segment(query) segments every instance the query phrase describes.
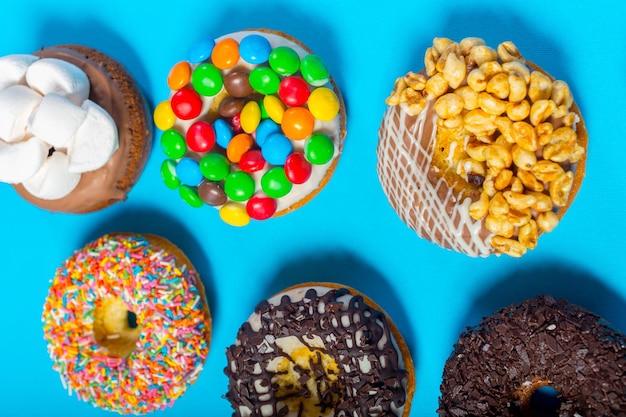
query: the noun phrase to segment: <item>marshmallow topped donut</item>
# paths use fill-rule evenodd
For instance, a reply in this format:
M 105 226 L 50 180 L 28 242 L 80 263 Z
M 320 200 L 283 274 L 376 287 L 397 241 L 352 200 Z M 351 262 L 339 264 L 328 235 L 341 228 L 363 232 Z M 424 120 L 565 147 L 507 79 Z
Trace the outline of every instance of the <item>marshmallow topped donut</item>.
M 322 59 L 297 40 L 280 32 L 259 29 L 235 32 L 215 39 L 203 38 L 191 47 L 188 60 L 175 63 L 168 76 L 170 97 L 159 104 L 154 113 L 155 125 L 162 130 L 161 147 L 167 158 L 161 166 L 161 174 L 166 185 L 172 189 L 177 189 L 182 199 L 194 207 L 212 206 L 218 209 L 222 220 L 234 226 L 245 226 L 252 220 L 263 220 L 285 214 L 300 207 L 312 199 L 329 180 L 339 160 L 346 131 L 346 115 L 341 95 Z
M 476 326 L 468 329 L 461 335 L 445 365 L 438 413 L 440 417 L 482 416 L 521 417 L 605 417 L 626 415 L 626 336 L 613 328 L 598 316 L 564 300 L 557 300 L 549 296 L 539 296 L 517 304 L 506 307 L 485 318 Z
M 148 117 L 146 102 L 128 71 L 118 62 L 100 52 L 88 47 L 77 45 L 60 45 L 43 48 L 32 54 L 9 55 L 0 58 L 0 181 L 12 184 L 19 194 L 32 204 L 53 212 L 78 213 L 93 212 L 125 199 L 128 192 L 138 179 L 147 159 L 151 146 L 151 128 Z
M 417 73 L 411 72 L 397 79 L 379 130 L 377 170 L 382 187 L 392 206 L 402 220 L 420 236 L 445 248 L 476 257 L 503 253 L 518 258 L 537 246 L 539 235 L 554 230 L 576 196 L 585 173 L 587 134 L 583 120 L 566 83 L 553 78 L 535 65 L 524 60 L 512 42 L 503 42 L 495 50 L 477 38 L 467 38 L 458 43 L 444 38 L 436 38 L 425 54 L 425 68 Z
M 245 417 L 282 416 L 286 417 L 309 416 L 329 417 L 408 416 L 415 387 L 415 377 L 412 359 L 403 338 L 389 318 L 373 301 L 354 289 L 331 283 L 305 283 L 288 288 L 259 304 L 254 312 L 239 330 L 235 344 L 227 349 L 228 365 L 225 370 L 229 380 L 229 390 L 226 396 L 234 410 L 233 416 Z
M 44 334 L 54 369 L 59 372 L 64 386 L 81 400 L 103 409 L 125 414 L 142 414 L 171 406 L 199 376 L 209 351 L 211 335 L 211 318 L 202 283 L 188 258 L 173 244 L 160 236 L 118 233 L 103 236 L 74 252 L 56 272 L 51 284 L 42 315 Z

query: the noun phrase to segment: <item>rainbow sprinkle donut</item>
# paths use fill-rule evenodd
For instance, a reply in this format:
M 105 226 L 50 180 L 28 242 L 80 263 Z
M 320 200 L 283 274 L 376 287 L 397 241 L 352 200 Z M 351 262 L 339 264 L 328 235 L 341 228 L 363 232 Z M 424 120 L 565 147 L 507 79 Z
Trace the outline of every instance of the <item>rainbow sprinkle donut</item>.
M 288 213 L 307 203 L 330 179 L 340 156 L 346 131 L 346 118 L 343 100 L 324 62 L 300 42 L 280 32 L 264 30 L 247 30 L 226 35 L 216 39 L 202 38 L 190 48 L 188 60 L 176 63 L 168 73 L 169 98 L 158 104 L 154 112 L 155 125 L 162 131 L 160 146 L 166 157 L 161 166 L 161 175 L 167 187 L 178 191 L 182 199 L 193 207 L 213 206 L 219 209 L 221 219 L 232 226 L 245 226 L 252 220 L 263 220 Z
M 54 369 L 59 372 L 64 387 L 80 399 L 100 408 L 124 414 L 142 414 L 171 406 L 199 376 L 208 353 L 211 334 L 211 319 L 202 284 L 196 272 L 184 254 L 166 239 L 153 235 L 114 234 L 101 237 L 77 251 L 56 271 L 45 304 L 42 318 L 45 338 Z

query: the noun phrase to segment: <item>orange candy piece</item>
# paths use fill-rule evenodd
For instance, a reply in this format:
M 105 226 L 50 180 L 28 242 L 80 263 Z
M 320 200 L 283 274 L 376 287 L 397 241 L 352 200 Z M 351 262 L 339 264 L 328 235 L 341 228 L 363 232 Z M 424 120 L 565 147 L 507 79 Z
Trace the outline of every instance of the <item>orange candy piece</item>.
M 228 38 L 220 41 L 214 46 L 211 57 L 211 62 L 219 69 L 225 70 L 234 67 L 239 60 L 240 56 L 238 42 L 232 39 Z
M 281 128 L 286 137 L 292 140 L 302 140 L 307 138 L 313 133 L 315 121 L 314 117 L 308 109 L 303 107 L 292 107 L 285 110 L 282 120 Z
M 246 133 L 241 133 L 236 135 L 232 138 L 228 144 L 226 149 L 227 157 L 231 162 L 235 163 L 239 163 L 241 156 L 253 146 L 254 140 L 252 136 Z
M 170 89 L 174 90 L 178 90 L 187 85 L 191 78 L 191 67 L 187 61 L 181 61 L 174 65 L 170 71 L 168 75 L 167 82 Z

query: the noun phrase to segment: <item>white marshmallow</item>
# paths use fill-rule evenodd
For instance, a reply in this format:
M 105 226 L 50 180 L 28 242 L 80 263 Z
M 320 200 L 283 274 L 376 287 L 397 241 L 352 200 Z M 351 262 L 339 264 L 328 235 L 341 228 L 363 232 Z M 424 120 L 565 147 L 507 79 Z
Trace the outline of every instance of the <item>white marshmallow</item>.
M 47 200 L 53 200 L 62 198 L 69 194 L 78 184 L 82 174 L 71 173 L 67 170 L 69 161 L 67 155 L 59 151 L 55 151 L 51 156 L 47 158 L 42 167 L 36 175 L 23 183 L 27 191 L 36 197 Z
M 49 93 L 43 97 L 39 106 L 32 115 L 29 123 L 29 127 L 32 133 L 56 148 L 63 148 L 67 146 L 86 117 L 87 112 L 67 98 L 57 93 Z
M 31 64 L 26 73 L 26 81 L 30 87 L 44 95 L 51 93 L 56 93 L 66 97 L 75 104 L 80 106 L 84 100 L 88 98 L 90 90 L 90 83 L 88 78 L 84 72 L 77 66 L 68 62 L 54 58 L 43 58 L 38 61 Z
M 99 168 L 106 164 L 118 147 L 118 133 L 116 125 L 111 116 L 101 107 L 90 100 L 86 100 L 82 106 L 87 115 L 81 126 L 77 130 L 75 136 L 68 147 L 69 164 L 68 171 L 76 173 L 80 173 L 94 170 Z
M 23 139 L 27 131 L 29 118 L 35 109 L 42 100 L 42 96 L 28 87 L 23 85 L 15 85 L 0 91 L 0 138 L 7 142 L 15 142 Z
M 7 55 L 0 58 L 0 90 L 4 89 L 11 86 L 25 83 L 25 75 L 30 65 L 39 59 L 38 57 L 28 54 L 14 54 L 10 55 Z
M 17 184 L 32 178 L 40 169 L 44 163 L 48 155 L 49 146 L 36 137 L 32 137 L 27 140 L 15 143 L 8 143 L 0 140 L 0 182 L 6 182 L 12 184 Z

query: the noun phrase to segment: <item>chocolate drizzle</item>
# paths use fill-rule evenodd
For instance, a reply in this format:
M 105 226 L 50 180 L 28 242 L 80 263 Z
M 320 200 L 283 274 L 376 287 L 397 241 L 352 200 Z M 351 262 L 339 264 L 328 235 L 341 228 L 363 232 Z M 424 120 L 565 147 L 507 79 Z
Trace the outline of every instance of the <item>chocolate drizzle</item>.
M 561 403 L 558 415 L 562 417 L 585 416 L 626 416 L 626 337 L 605 324 L 599 317 L 563 300 L 556 300 L 548 296 L 540 296 L 517 305 L 509 306 L 486 318 L 475 328 L 469 328 L 462 334 L 445 366 L 438 412 L 439 416 L 532 416 L 532 410 L 524 412 L 524 398 L 518 393 L 531 384 L 548 385 L 558 391 Z
M 254 416 L 375 416 L 380 417 L 401 415 L 401 408 L 406 400 L 405 379 L 407 372 L 400 368 L 400 360 L 385 315 L 366 304 L 360 295 L 351 295 L 347 289 L 332 289 L 320 296 L 315 288 L 309 288 L 301 300 L 295 302 L 287 295 L 282 296 L 278 305 L 263 300 L 255 310 L 255 315 L 239 329 L 236 343 L 227 349 L 228 367 L 224 370 L 229 379 L 229 390 L 226 396 L 234 408 L 233 416 L 249 415 Z

